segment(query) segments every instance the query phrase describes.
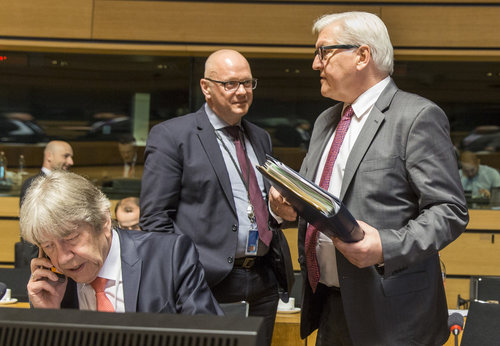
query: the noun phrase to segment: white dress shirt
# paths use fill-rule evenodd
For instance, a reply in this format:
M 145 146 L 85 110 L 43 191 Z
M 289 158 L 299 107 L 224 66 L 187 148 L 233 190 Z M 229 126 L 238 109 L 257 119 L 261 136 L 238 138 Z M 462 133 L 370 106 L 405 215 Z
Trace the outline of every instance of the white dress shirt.
M 344 172 L 349 156 L 358 136 L 367 120 L 372 109 L 375 103 L 390 80 L 389 76 L 366 91 L 357 98 L 352 105 L 354 113 L 347 132 L 342 143 L 340 150 L 334 164 L 328 191 L 335 196 L 339 196 L 341 190 Z M 330 238 L 319 232 L 318 242 L 316 246 L 316 252 L 320 273 L 320 282 L 328 286 L 340 287 L 337 267 L 336 258 L 334 245 Z M 333 141 L 336 131 L 334 131 L 326 146 L 321 158 L 315 179 L 315 184 L 319 184 L 329 151 Z M 343 110 L 349 105 L 345 104 Z
M 123 285 L 121 263 L 121 254 L 119 237 L 116 231 L 113 228 L 112 233 L 112 240 L 110 250 L 98 275 L 100 277 L 108 279 L 105 289 L 105 294 L 113 305 L 115 312 L 125 312 Z M 96 297 L 95 292 L 91 285 L 78 283 L 77 286 L 79 305 L 79 309 L 84 310 L 97 310 L 96 305 Z

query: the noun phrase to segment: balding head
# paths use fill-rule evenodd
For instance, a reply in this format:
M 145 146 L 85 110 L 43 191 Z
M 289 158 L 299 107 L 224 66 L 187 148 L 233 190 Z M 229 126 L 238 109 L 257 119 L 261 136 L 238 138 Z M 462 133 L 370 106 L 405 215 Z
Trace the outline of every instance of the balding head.
M 251 85 L 252 76 L 249 64 L 245 57 L 235 50 L 224 49 L 212 53 L 207 59 L 205 65 L 205 73 L 200 82 L 201 88 L 208 106 L 224 121 L 231 125 L 237 124 L 248 111 L 253 99 L 253 91 Z M 245 87 L 241 82 L 235 90 L 226 90 L 222 82 L 227 82 L 232 81 L 239 82 L 250 81 L 250 87 Z
M 477 173 L 479 168 L 480 162 L 479 158 L 472 152 L 468 151 L 464 151 L 460 156 L 460 161 L 462 168 L 462 173 L 469 178 L 470 178 L 474 177 Z
M 115 215 L 118 222 L 120 228 L 124 229 L 133 230 L 141 230 L 139 226 L 140 213 L 139 198 L 133 197 L 128 197 L 119 201 L 115 209 Z
M 73 164 L 73 151 L 71 146 L 67 142 L 55 140 L 48 143 L 45 148 L 44 152 L 44 156 L 43 167 L 52 171 L 57 169 L 68 170 Z

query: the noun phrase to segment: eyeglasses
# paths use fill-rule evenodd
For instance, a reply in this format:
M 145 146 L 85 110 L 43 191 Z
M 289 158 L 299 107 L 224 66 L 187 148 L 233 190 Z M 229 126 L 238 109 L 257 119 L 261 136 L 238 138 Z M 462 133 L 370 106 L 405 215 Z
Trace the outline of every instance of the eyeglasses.
M 242 84 L 245 89 L 255 89 L 257 85 L 257 79 L 253 78 L 248 80 L 240 81 L 221 81 L 215 80 L 208 78 L 203 78 L 205 79 L 212 82 L 222 84 L 224 88 L 225 91 L 236 91 Z
M 316 57 L 316 55 L 319 55 L 320 59 L 321 60 L 325 60 L 326 56 L 324 55 L 326 55 L 325 51 L 336 49 L 347 49 L 358 48 L 361 46 L 357 45 L 331 45 L 327 46 L 322 46 L 317 48 L 314 53 L 314 57 Z

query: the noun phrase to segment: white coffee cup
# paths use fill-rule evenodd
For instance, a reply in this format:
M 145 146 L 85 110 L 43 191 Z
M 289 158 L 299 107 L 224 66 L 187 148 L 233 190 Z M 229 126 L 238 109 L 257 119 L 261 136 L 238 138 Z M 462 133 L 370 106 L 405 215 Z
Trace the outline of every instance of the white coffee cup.
M 283 302 L 280 298 L 278 305 L 278 310 L 291 310 L 295 309 L 295 298 L 291 297 L 290 296 L 288 303 Z
M 1 300 L 2 302 L 6 302 L 11 300 L 11 289 L 6 289 L 6 291 L 4 295 Z

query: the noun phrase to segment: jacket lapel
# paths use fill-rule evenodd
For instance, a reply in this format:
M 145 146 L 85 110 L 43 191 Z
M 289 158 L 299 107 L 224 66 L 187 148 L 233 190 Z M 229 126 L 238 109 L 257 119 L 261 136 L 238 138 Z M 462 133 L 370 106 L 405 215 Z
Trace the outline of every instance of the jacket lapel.
M 341 191 L 339 197 L 342 201 L 346 192 L 366 152 L 370 146 L 379 128 L 382 124 L 385 117 L 384 113 L 389 106 L 394 96 L 398 89 L 392 80 L 384 90 L 375 104 L 352 149 L 349 155 L 344 174 Z
M 208 117 L 203 109 L 197 112 L 197 117 L 196 121 L 197 123 L 198 137 L 212 167 L 217 177 L 227 199 L 230 204 L 235 215 L 236 215 L 236 209 L 232 192 L 231 185 L 219 144 L 214 133 L 214 129 L 208 119 Z
M 124 232 L 117 230 L 120 241 L 121 259 L 123 284 L 125 311 L 128 312 L 137 312 L 137 305 L 142 263 L 137 253 L 133 240 Z
M 310 145 L 310 149 L 307 155 L 308 159 L 307 170 L 305 177 L 313 181 L 317 174 L 317 173 L 321 158 L 325 150 L 329 150 L 329 148 L 326 148 L 327 144 L 333 133 L 337 125 L 340 120 L 343 103 L 339 103 L 326 111 L 330 113 L 325 117 L 325 121 L 321 123 L 316 123 L 314 126 L 321 130 L 316 137 L 319 145 Z

